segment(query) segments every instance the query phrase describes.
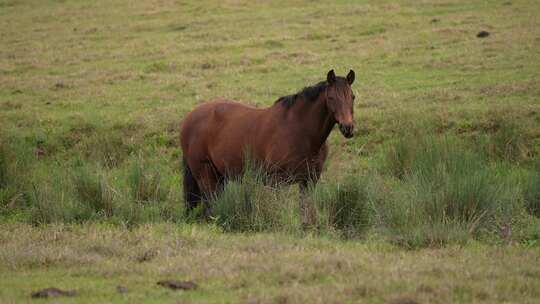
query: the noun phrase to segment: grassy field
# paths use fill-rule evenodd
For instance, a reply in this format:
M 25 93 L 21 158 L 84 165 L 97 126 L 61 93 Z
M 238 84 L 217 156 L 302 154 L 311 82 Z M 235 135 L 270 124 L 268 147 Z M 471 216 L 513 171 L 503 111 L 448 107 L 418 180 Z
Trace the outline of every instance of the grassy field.
M 76 297 L 55 300 L 55 303 L 101 303 L 105 302 L 146 303 L 362 303 L 534 303 L 540 295 L 540 252 L 519 246 L 488 246 L 477 243 L 469 244 L 466 248 L 451 246 L 410 251 L 381 242 L 345 242 L 324 238 L 307 236 L 301 238 L 282 234 L 223 234 L 208 226 L 156 224 L 127 231 L 123 228 L 95 225 L 74 226 L 56 225 L 36 229 L 27 225 L 1 225 L 0 238 L 3 249 L 0 253 L 0 298 L 3 303 L 36 302 L 28 297 L 31 291 L 51 285 L 67 290 L 74 289 L 80 293 Z M 171 291 L 155 284 L 162 279 L 194 280 L 200 287 L 193 291 Z M 115 290 L 118 285 L 128 288 L 128 292 L 122 295 Z
M 540 296 L 540 113 L 540 4 L 536 1 L 310 1 L 0 1 L 0 287 L 0 303 L 30 302 L 30 291 L 50 286 L 79 290 L 79 295 L 65 302 L 243 302 L 247 303 L 356 302 L 404 303 L 493 302 L 531 303 Z M 355 91 L 357 136 L 348 141 L 335 131 L 329 138 L 331 153 L 321 182 L 310 197 L 318 209 L 317 230 L 305 231 L 299 228 L 297 188 L 268 189 L 260 185 L 257 176 L 248 175 L 226 188 L 210 220 L 201 222 L 183 215 L 178 129 L 183 116 L 203 100 L 222 96 L 265 107 L 279 98 L 324 79 L 329 68 L 344 76 L 351 68 L 356 71 Z M 190 279 L 201 285 L 197 291 L 171 292 L 154 284 L 166 278 Z M 129 288 L 128 294 L 115 293 L 117 284 Z M 477 38 L 479 31 L 489 31 L 489 37 Z

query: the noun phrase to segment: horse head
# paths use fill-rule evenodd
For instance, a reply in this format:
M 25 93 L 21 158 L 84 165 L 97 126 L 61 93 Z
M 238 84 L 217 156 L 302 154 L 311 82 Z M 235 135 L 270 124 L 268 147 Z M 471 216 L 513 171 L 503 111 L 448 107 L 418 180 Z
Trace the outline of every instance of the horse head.
M 352 69 L 345 78 L 341 77 L 336 77 L 334 70 L 330 70 L 327 75 L 327 80 L 328 86 L 326 90 L 326 101 L 327 107 L 332 114 L 334 119 L 338 124 L 341 132 L 344 137 L 349 138 L 353 137 L 354 133 L 354 101 L 355 97 L 351 87 L 356 75 Z

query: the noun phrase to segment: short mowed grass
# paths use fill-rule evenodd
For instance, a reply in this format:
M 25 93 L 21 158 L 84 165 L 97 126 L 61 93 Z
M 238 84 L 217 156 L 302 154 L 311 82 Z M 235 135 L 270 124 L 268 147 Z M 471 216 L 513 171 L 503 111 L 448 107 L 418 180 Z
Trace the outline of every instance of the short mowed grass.
M 29 292 L 50 285 L 80 291 L 78 296 L 66 302 L 242 302 L 249 303 L 362 302 L 385 303 L 532 302 L 539 297 L 540 181 L 540 5 L 535 1 L 251 1 L 0 1 L 0 302 L 29 302 Z M 306 197 L 317 212 L 313 225 L 306 230 L 299 217 L 299 189 L 271 182 L 256 166 L 226 185 L 221 195 L 213 200 L 208 218 L 201 219 L 202 209 L 187 217 L 184 212 L 178 128 L 184 115 L 204 100 L 222 96 L 266 108 L 278 98 L 322 80 L 331 68 L 341 75 L 355 69 L 355 116 L 357 136 L 347 141 L 336 131 L 329 138 L 331 152 L 321 180 Z M 157 280 L 171 278 L 195 280 L 201 289 L 191 292 L 172 292 L 154 285 Z M 128 294 L 115 293 L 117 284 L 129 288 Z M 476 38 L 481 30 L 491 33 L 487 38 Z

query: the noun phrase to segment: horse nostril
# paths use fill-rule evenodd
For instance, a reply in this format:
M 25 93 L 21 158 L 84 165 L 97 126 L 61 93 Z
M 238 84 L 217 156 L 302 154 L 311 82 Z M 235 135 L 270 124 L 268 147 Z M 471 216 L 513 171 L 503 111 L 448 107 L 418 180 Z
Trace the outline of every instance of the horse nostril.
M 344 135 L 348 138 L 353 136 L 354 126 L 353 124 L 340 124 L 340 129 Z

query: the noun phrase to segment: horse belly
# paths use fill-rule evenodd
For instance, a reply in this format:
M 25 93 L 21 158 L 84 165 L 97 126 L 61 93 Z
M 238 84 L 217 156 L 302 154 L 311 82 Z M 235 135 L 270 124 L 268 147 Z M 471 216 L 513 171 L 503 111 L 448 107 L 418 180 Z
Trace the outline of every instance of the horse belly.
M 287 137 L 281 136 L 277 136 L 280 140 L 274 140 L 268 143 L 264 152 L 264 165 L 267 170 L 275 174 L 282 175 L 287 179 L 293 181 L 302 178 L 312 170 L 314 165 L 314 160 L 318 158 L 319 151 L 313 151 L 312 148 L 307 141 L 293 141 L 285 139 Z

